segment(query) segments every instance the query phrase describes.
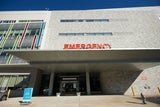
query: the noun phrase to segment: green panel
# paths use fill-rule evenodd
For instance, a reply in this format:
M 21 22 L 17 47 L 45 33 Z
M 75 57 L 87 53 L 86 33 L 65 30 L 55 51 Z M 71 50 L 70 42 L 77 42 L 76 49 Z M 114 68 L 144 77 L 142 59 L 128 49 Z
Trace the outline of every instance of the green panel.
M 2 87 L 2 83 L 3 83 L 5 77 L 3 76 L 2 75 L 2 79 L 0 83 L 0 87 Z
M 28 75 L 24 75 L 23 80 L 23 86 L 28 86 L 29 78 L 29 76 Z
M 29 81 L 29 75 L 19 75 L 21 76 L 13 75 L 8 76 L 2 75 L 0 77 L 0 86 L 1 88 L 3 84 L 4 87 L 18 87 L 27 86 Z
M 3 77 L 4 76 L 0 76 L 0 84 L 1 84 Z
M 8 84 L 9 78 L 11 77 L 7 76 L 3 79 L 3 81 L 1 85 L 2 88 L 0 89 L 5 90 Z
M 8 87 L 14 87 L 16 80 L 16 76 L 12 76 L 10 79 L 9 84 L 8 82 Z
M 3 81 L 3 75 L 1 75 L 0 78 L 0 88 Z
M 7 60 L 6 64 L 10 64 L 11 58 L 12 60 L 13 55 L 10 54 Z
M 23 76 L 18 76 L 16 82 L 16 86 L 22 86 Z
M 12 27 L 13 29 L 14 24 L 10 24 L 10 25 L 5 37 L 2 42 L 0 47 L 4 47 L 5 44 L 8 38 L 10 33 L 11 33 Z

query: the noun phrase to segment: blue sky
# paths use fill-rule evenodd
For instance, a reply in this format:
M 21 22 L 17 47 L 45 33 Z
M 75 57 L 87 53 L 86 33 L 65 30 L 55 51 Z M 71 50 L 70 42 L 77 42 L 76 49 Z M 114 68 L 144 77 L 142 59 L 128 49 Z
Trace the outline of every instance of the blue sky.
M 43 10 L 47 9 L 52 10 L 80 10 L 93 9 L 97 9 L 114 8 L 131 7 L 138 7 L 155 6 L 160 6 L 160 0 L 1 0 L 0 12 L 1 11 L 8 11 L 25 10 Z

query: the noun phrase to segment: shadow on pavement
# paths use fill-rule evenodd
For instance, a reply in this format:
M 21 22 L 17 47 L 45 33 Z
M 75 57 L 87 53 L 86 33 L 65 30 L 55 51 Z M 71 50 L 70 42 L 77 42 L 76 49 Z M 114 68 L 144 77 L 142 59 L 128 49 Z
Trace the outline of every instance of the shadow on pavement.
M 156 104 L 160 104 L 160 96 L 147 96 L 146 98 L 146 102 L 151 102 Z M 136 97 L 136 99 L 138 99 L 143 100 L 139 97 Z
M 146 100 L 153 103 L 160 104 L 160 96 L 156 96 L 152 97 L 147 97 Z
M 138 104 L 143 104 L 141 103 L 129 101 L 127 101 L 127 103 Z

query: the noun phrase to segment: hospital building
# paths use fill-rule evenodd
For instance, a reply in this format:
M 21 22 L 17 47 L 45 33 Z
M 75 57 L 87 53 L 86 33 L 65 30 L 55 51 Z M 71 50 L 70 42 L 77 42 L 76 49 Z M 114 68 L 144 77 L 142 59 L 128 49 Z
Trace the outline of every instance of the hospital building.
M 27 11 L 1 11 L 0 14 L 0 86 L 1 90 L 11 89 L 11 94 L 14 96 L 20 95 L 25 87 L 33 87 L 33 96 L 55 96 L 57 92 L 64 96 L 75 95 L 79 92 L 83 95 L 138 95 L 142 92 L 146 95 L 160 95 L 160 6 L 155 7 L 144 7 L 128 8 L 106 9 L 78 10 L 57 10 Z

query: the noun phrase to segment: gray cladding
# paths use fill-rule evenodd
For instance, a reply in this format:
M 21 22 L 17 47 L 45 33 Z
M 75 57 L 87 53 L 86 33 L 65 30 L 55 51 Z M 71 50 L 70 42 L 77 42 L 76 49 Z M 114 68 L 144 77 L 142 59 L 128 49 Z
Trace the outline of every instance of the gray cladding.
M 155 15 L 153 11 L 149 10 L 142 9 L 138 9 L 134 8 L 136 9 L 118 9 L 104 10 L 74 11 L 52 11 L 48 25 L 45 38 L 43 42 L 43 47 L 42 45 L 41 49 L 58 50 L 63 50 L 63 45 L 66 44 L 87 44 L 98 43 L 96 44 L 104 43 L 111 44 L 113 50 L 114 49 L 140 49 L 145 48 L 149 49 L 154 48 L 159 48 L 160 44 L 159 39 L 160 41 L 160 36 L 158 36 L 160 33 L 160 21 L 157 15 Z M 105 36 L 99 35 L 101 36 L 89 35 L 91 36 L 85 35 L 80 35 L 62 36 L 58 34 L 65 33 L 73 34 L 76 33 L 98 33 L 96 32 L 102 33 L 107 32 L 111 32 L 113 36 Z M 90 19 L 94 20 L 101 19 L 106 19 L 110 21 L 99 22 L 93 21 L 89 22 L 85 22 L 85 20 L 89 20 Z M 72 22 L 61 22 L 61 20 L 79 20 L 83 20 L 83 22 L 76 21 Z

